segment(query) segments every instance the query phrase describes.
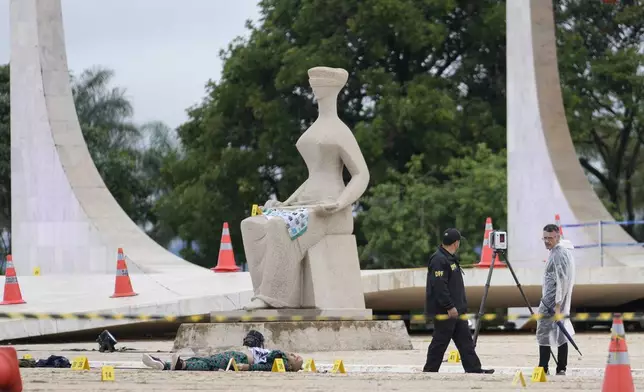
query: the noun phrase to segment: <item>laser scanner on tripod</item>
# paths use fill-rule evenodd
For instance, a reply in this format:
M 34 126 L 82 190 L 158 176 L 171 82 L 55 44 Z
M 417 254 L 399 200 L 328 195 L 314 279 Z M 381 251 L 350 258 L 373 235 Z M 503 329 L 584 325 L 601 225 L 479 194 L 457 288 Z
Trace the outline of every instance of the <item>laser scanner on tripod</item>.
M 507 232 L 503 231 L 492 231 L 489 236 L 490 248 L 494 250 L 507 250 Z

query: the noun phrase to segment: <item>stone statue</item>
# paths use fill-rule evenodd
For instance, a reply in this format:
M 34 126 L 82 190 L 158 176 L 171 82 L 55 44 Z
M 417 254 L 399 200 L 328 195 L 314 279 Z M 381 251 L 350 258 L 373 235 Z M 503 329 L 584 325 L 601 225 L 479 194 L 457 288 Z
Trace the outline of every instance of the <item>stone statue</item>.
M 368 168 L 356 140 L 351 131 L 337 115 L 337 96 L 348 80 L 348 71 L 339 68 L 315 67 L 308 70 L 309 80 L 318 104 L 319 117 L 301 136 L 296 145 L 308 169 L 308 179 L 284 202 L 270 200 L 265 203 L 262 215 L 246 218 L 241 223 L 242 239 L 254 290 L 254 298 L 244 309 L 289 308 L 316 307 L 320 299 L 307 298 L 305 269 L 309 267 L 309 284 L 314 284 L 319 275 L 329 275 L 323 285 L 328 286 L 344 278 L 343 288 L 322 288 L 316 296 L 327 295 L 324 290 L 337 292 L 329 295 L 341 295 L 338 291 L 355 290 L 354 308 L 365 308 L 353 228 L 352 206 L 365 191 L 369 181 Z M 350 307 L 339 296 L 329 302 L 335 307 Z M 342 174 L 345 165 L 352 176 L 350 181 L 345 187 Z M 315 260 L 308 260 L 317 245 Z M 303 260 L 316 265 L 306 267 Z

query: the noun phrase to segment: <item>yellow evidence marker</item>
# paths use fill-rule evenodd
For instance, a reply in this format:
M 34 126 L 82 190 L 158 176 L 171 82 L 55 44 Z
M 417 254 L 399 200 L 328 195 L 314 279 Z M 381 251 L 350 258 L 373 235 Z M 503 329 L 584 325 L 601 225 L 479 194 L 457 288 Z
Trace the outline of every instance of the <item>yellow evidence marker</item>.
M 305 362 L 303 371 L 306 372 L 317 372 L 316 366 L 314 361 L 313 359 L 309 359 Z
M 531 378 L 531 382 L 546 382 L 546 376 L 543 367 L 535 367 L 533 371 Z
M 283 360 L 281 359 L 283 358 L 276 358 L 274 361 L 273 366 L 271 371 L 274 372 L 286 372 Z
M 73 359 L 71 367 L 72 370 L 90 370 L 89 362 L 88 361 L 87 357 L 83 356 L 80 356 Z
M 28 354 L 26 354 L 21 358 L 26 360 L 33 359 L 32 355 Z
M 254 204 L 252 205 L 251 216 L 262 215 L 262 211 L 261 208 L 258 204 Z
M 234 358 L 231 358 L 228 363 L 227 368 L 226 366 L 226 371 L 229 371 L 231 368 L 232 366 L 233 371 L 239 371 L 239 369 Z
M 33 270 L 33 275 L 35 276 L 39 276 L 41 275 L 41 271 L 40 267 L 34 267 Z
M 449 352 L 448 359 L 448 363 L 458 363 L 461 361 L 460 356 L 460 354 L 458 350 L 452 350 Z
M 515 387 L 518 383 L 519 384 L 523 387 L 526 387 L 526 382 L 523 374 L 521 370 L 517 370 L 517 371 L 514 377 L 511 385 Z
M 344 365 L 342 360 L 340 359 L 336 360 L 335 359 L 334 363 L 331 373 L 342 373 L 342 374 L 346 373 Z
M 101 381 L 115 381 L 115 374 L 114 367 L 112 366 L 102 366 L 101 369 Z

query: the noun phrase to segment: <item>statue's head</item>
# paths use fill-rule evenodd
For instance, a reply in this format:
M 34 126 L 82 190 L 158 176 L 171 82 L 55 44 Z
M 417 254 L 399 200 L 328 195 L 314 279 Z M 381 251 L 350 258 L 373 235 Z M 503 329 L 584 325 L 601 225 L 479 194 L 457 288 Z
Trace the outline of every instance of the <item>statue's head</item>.
M 321 99 L 331 95 L 337 95 L 340 90 L 344 87 L 348 79 L 348 72 L 341 68 L 320 67 L 315 67 L 308 70 L 309 82 L 317 99 Z

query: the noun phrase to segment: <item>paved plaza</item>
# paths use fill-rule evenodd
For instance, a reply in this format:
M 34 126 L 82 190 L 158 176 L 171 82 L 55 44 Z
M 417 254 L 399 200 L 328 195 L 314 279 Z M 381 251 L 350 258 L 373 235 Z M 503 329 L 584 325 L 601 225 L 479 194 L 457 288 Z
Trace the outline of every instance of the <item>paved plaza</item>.
M 25 368 L 21 369 L 26 391 L 201 391 L 257 390 L 268 391 L 296 390 L 301 391 L 412 391 L 443 390 L 455 391 L 518 390 L 512 383 L 513 375 L 521 368 L 527 378 L 527 390 L 554 391 L 600 391 L 610 338 L 609 332 L 579 334 L 574 337 L 584 355 L 581 360 L 571 347 L 568 376 L 550 376 L 546 383 L 534 384 L 529 381 L 530 373 L 538 359 L 534 336 L 526 334 L 496 335 L 481 335 L 477 349 L 484 366 L 497 369 L 494 375 L 464 375 L 460 364 L 444 364 L 439 374 L 422 374 L 421 370 L 430 336 L 412 336 L 414 349 L 403 351 L 376 351 L 299 353 L 306 359 L 313 357 L 320 373 L 284 373 L 181 372 L 146 370 L 141 362 L 141 353 L 148 353 L 169 359 L 172 341 L 151 341 L 119 342 L 117 348 L 127 348 L 123 352 L 99 353 L 95 343 L 38 345 L 17 345 L 18 356 L 29 354 L 37 359 L 52 355 L 63 355 L 71 360 L 78 356 L 87 356 L 91 367 L 91 371 L 74 371 L 70 369 L 45 369 Z M 629 353 L 636 388 L 644 388 L 644 333 L 627 334 Z M 100 382 L 100 368 L 103 364 L 116 366 L 115 382 Z M 336 359 L 343 359 L 348 374 L 327 374 Z

